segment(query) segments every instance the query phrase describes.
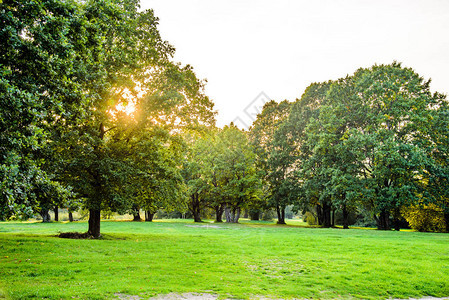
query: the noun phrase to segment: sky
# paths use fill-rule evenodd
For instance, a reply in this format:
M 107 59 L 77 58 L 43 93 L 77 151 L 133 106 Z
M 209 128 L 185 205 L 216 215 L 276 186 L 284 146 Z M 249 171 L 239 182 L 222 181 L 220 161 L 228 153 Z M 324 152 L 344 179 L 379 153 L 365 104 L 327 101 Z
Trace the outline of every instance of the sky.
M 359 67 L 369 67 L 375 64 L 389 64 L 395 61 L 402 62 L 403 66 L 412 68 L 425 79 L 432 79 L 431 90 L 449 94 L 449 0 L 443 0 L 289 0 L 141 0 L 142 9 L 152 9 L 159 18 L 159 30 L 163 38 L 176 48 L 175 60 L 193 66 L 198 78 L 207 79 L 206 93 L 213 101 L 218 112 L 217 125 L 221 127 L 232 122 L 246 129 L 254 119 L 263 103 L 271 99 L 278 101 L 287 100 L 291 101 L 300 98 L 306 87 L 312 83 L 336 79 L 353 74 Z

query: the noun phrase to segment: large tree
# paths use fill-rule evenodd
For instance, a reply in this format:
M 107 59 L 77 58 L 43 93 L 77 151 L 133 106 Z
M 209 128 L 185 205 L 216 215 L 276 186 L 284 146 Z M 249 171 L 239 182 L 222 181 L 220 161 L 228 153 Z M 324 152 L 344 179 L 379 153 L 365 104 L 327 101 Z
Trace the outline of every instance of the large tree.
M 89 73 L 96 74 L 94 70 L 87 69 L 84 57 L 91 47 L 84 34 L 88 27 L 80 5 L 73 1 L 34 1 L 30 0 L 18 1 L 5 0 L 1 3 L 0 26 L 0 107 L 0 144 L 2 155 L 0 159 L 0 180 L 1 184 L 0 195 L 0 218 L 7 218 L 13 215 L 28 217 L 34 215 L 36 211 L 43 212 L 55 204 L 63 200 L 66 188 L 48 163 L 57 159 L 57 154 L 48 150 L 51 146 L 54 131 L 59 125 L 77 117 L 81 110 L 86 91 L 83 87 L 89 80 Z
M 90 88 L 91 100 L 87 105 L 88 114 L 69 135 L 76 132 L 75 139 L 71 138 L 71 145 L 76 151 L 75 156 L 71 150 L 68 155 L 73 155 L 71 174 L 77 174 L 75 184 L 86 199 L 85 206 L 90 212 L 88 234 L 97 237 L 100 233 L 100 211 L 105 208 L 121 211 L 128 208 L 133 202 L 131 198 L 134 193 L 123 188 L 137 171 L 158 175 L 156 171 L 147 169 L 152 163 L 157 164 L 150 155 L 141 155 L 141 151 L 151 151 L 151 147 L 145 148 L 156 136 L 150 132 L 158 132 L 159 137 L 165 135 L 166 143 L 171 144 L 174 136 L 184 129 L 214 122 L 213 105 L 203 92 L 202 82 L 198 80 L 190 66 L 184 67 L 170 60 L 174 49 L 162 40 L 157 29 L 157 20 L 152 10 L 140 11 L 136 1 L 107 1 L 103 2 L 87 1 L 84 6 L 87 18 L 95 27 L 95 37 L 101 41 L 101 51 L 97 63 L 104 71 L 104 76 L 96 79 L 96 85 Z M 135 106 L 135 112 L 127 114 L 119 108 L 131 106 Z M 148 164 L 140 163 L 141 168 L 136 170 L 136 160 L 149 159 Z M 165 146 L 165 151 L 172 151 Z M 164 159 L 159 164 L 164 164 Z
M 332 81 L 320 83 L 312 83 L 305 91 L 301 97 L 293 105 L 288 118 L 283 125 L 285 131 L 284 136 L 290 146 L 287 148 L 294 159 L 290 161 L 288 168 L 292 170 L 298 196 L 298 200 L 295 204 L 297 210 L 316 210 L 319 225 L 330 226 L 331 224 L 330 219 L 331 207 L 329 199 L 322 196 L 323 186 L 329 180 L 319 174 L 319 168 L 321 164 L 321 159 L 315 156 L 316 145 L 315 136 L 310 136 L 314 129 L 319 130 L 320 124 L 316 122 L 313 129 L 311 124 L 320 116 L 321 107 L 327 105 L 328 98 L 327 97 Z
M 40 199 L 50 200 L 46 195 L 51 187 L 58 188 L 69 183 L 90 212 L 88 233 L 97 238 L 100 234 L 100 211 L 105 208 L 125 212 L 134 202 L 132 198 L 138 186 L 132 179 L 138 174 L 152 178 L 162 176 L 161 182 L 180 182 L 176 169 L 180 163 L 181 147 L 175 147 L 180 131 L 214 123 L 213 103 L 204 95 L 202 82 L 196 78 L 192 68 L 175 63 L 171 59 L 174 49 L 161 38 L 157 29 L 158 20 L 151 10 L 140 11 L 138 1 L 128 0 L 87 1 L 79 2 L 53 0 L 49 1 L 5 1 L 2 5 L 2 36 L 1 71 L 2 131 L 1 139 L 4 150 L 1 173 L 3 208 L 1 214 L 3 218 L 16 214 L 32 215 L 32 208 L 37 207 Z M 158 199 L 165 192 L 160 188 L 156 193 Z M 158 155 L 149 154 L 156 146 Z
M 273 208 L 277 211 L 278 224 L 285 224 L 285 210 L 286 206 L 292 203 L 295 198 L 294 183 L 291 179 L 292 168 L 290 166 L 294 157 L 291 150 L 292 144 L 286 135 L 288 126 L 282 124 L 289 115 L 291 107 L 291 103 L 287 101 L 283 101 L 279 103 L 272 101 L 266 103 L 250 130 L 249 134 L 251 142 L 255 150 L 259 174 L 263 179 L 266 203 L 266 208 Z

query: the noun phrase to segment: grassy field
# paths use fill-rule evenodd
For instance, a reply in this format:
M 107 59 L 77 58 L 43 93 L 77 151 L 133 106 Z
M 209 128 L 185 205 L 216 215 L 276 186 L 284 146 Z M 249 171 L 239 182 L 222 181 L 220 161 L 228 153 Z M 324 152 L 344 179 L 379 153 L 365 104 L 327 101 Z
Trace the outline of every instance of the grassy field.
M 264 222 L 244 222 L 240 224 L 195 224 L 190 220 L 172 220 L 149 223 L 103 221 L 102 226 L 103 240 L 73 240 L 54 237 L 59 232 L 77 231 L 84 232 L 87 228 L 87 222 L 63 223 L 34 223 L 0 222 L 0 298 L 24 299 L 37 298 L 54 299 L 69 298 L 92 299 L 111 299 L 117 293 L 147 298 L 155 295 L 168 293 L 203 292 L 217 294 L 221 297 L 244 299 L 263 297 L 278 298 L 341 299 L 380 299 L 428 296 L 442 297 L 449 296 L 449 235 L 443 234 L 408 232 L 384 232 L 373 230 L 353 229 L 349 230 L 335 229 L 303 228 L 296 221 L 286 226 L 279 226 Z

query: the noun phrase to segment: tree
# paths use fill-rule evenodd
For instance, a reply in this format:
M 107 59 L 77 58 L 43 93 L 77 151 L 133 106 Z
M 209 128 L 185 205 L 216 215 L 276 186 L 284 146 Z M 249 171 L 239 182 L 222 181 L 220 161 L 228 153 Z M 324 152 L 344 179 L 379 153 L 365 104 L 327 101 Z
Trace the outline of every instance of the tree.
M 27 217 L 31 216 L 49 204 L 42 202 L 48 190 L 55 188 L 61 191 L 66 187 L 50 168 L 45 168 L 51 158 L 42 153 L 50 144 L 54 124 L 63 122 L 73 117 L 84 97 L 84 92 L 81 86 L 86 79 L 83 66 L 78 64 L 80 55 L 87 48 L 84 38 L 80 38 L 87 25 L 77 2 L 52 0 L 42 2 L 26 1 L 3 1 L 0 19 L 2 29 L 0 33 L 1 44 L 0 63 L 0 104 L 2 108 L 0 112 L 0 142 L 3 155 L 0 159 L 1 203 L 0 219 L 5 219 L 13 215 Z
M 437 93 L 433 95 L 438 100 L 437 107 L 434 112 L 433 117 L 429 126 L 431 129 L 428 133 L 430 137 L 423 145 L 430 158 L 427 163 L 427 168 L 422 181 L 424 190 L 422 194 L 424 199 L 420 204 L 424 206 L 436 207 L 442 211 L 445 225 L 445 231 L 449 233 L 449 155 L 449 106 L 445 96 Z
M 260 198 L 260 183 L 258 175 L 255 168 L 255 156 L 250 145 L 246 134 L 232 123 L 228 126 L 225 126 L 217 135 L 218 148 L 220 149 L 217 166 L 220 178 L 221 187 L 220 191 L 221 195 L 220 197 L 225 205 L 225 211 L 226 221 L 232 223 L 238 223 L 242 209 L 243 209 L 258 202 Z
M 287 118 L 290 112 L 291 103 L 287 101 L 283 101 L 278 104 L 273 100 L 266 103 L 250 130 L 250 139 L 257 155 L 257 165 L 265 187 L 267 203 L 267 207 L 275 208 L 278 216 L 278 224 L 285 224 L 285 209 L 287 205 L 291 204 L 294 198 L 294 190 L 289 177 L 291 161 L 293 157 L 288 149 L 291 145 L 284 134 L 286 133 L 285 126 L 282 126 L 283 121 Z
M 241 210 L 258 201 L 259 197 L 259 180 L 255 171 L 254 160 L 254 155 L 245 134 L 231 123 L 223 128 L 209 131 L 207 135 L 202 136 L 194 141 L 183 169 L 184 177 L 189 190 L 188 194 L 190 198 L 188 202 L 189 208 L 194 216 L 195 221 L 200 221 L 200 212 L 207 207 L 212 208 L 216 214 L 216 221 L 221 223 L 221 217 L 224 211 L 226 218 L 226 222 L 237 223 L 240 217 Z
M 213 103 L 203 94 L 203 83 L 197 79 L 191 67 L 173 63 L 170 59 L 175 49 L 162 40 L 157 29 L 157 19 L 151 10 L 139 12 L 137 2 L 131 1 L 87 1 L 82 4 L 84 18 L 88 25 L 83 37 L 90 47 L 88 51 L 80 56 L 80 61 L 91 68 L 94 76 L 82 86 L 86 95 L 83 104 L 83 114 L 67 124 L 59 139 L 67 146 L 62 150 L 65 164 L 63 171 L 66 179 L 84 200 L 83 206 L 89 210 L 89 235 L 97 238 L 100 234 L 100 213 L 102 209 L 123 212 L 131 209 L 135 202 L 133 198 L 139 185 L 130 183 L 135 174 L 149 174 L 148 166 L 167 170 L 163 164 L 168 160 L 151 161 L 160 158 L 142 153 L 151 150 L 148 145 L 152 143 L 158 144 L 158 136 L 161 131 L 165 136 L 164 146 L 159 145 L 159 151 L 172 151 L 165 144 L 171 144 L 176 133 L 184 128 L 197 126 L 214 122 Z M 132 106 L 136 107 L 134 113 L 125 109 Z
M 289 163 L 288 168 L 292 170 L 292 177 L 298 196 L 295 204 L 296 210 L 306 211 L 315 209 L 317 213 L 317 218 L 319 225 L 331 226 L 331 210 L 330 199 L 322 196 L 323 186 L 330 180 L 320 173 L 321 158 L 315 155 L 316 139 L 318 135 L 313 136 L 313 132 L 318 132 L 321 123 L 313 121 L 319 118 L 321 107 L 326 105 L 328 100 L 327 97 L 332 81 L 321 83 L 314 83 L 307 87 L 301 98 L 296 101 L 293 105 L 289 116 L 285 123 L 284 127 L 286 131 L 284 135 L 288 141 L 290 156 L 294 158 Z M 287 150 L 285 155 L 289 155 Z
M 187 206 L 194 218 L 194 222 L 201 222 L 201 211 L 208 206 L 209 199 L 208 196 L 210 193 L 211 186 L 209 184 L 207 176 L 207 169 L 208 167 L 207 162 L 208 156 L 213 151 L 211 147 L 213 146 L 213 135 L 207 133 L 204 135 L 193 135 L 190 141 L 189 149 L 185 158 L 181 172 L 187 189 Z
M 437 100 L 429 91 L 429 85 L 430 81 L 426 81 L 410 68 L 404 68 L 397 62 L 390 65 L 376 65 L 369 69 L 360 69 L 354 75 L 355 93 L 359 102 L 365 113 L 364 128 L 360 128 L 352 133 L 355 139 L 363 139 L 365 146 L 358 148 L 365 152 L 363 174 L 366 179 L 365 184 L 368 188 L 367 194 L 375 196 L 372 199 L 375 212 L 374 216 L 378 224 L 378 229 L 390 229 L 389 217 L 392 213 L 396 221 L 400 215 L 400 207 L 418 202 L 420 181 L 426 173 L 425 166 L 427 159 L 426 153 L 422 147 L 422 143 L 427 139 L 434 110 Z M 399 229 L 397 224 L 395 229 Z
M 401 207 L 416 204 L 422 190 L 422 181 L 427 172 L 426 167 L 428 156 L 423 146 L 429 135 L 429 124 L 433 118 L 434 108 L 439 98 L 429 92 L 429 82 L 425 82 L 419 75 L 409 68 L 403 68 L 398 62 L 390 65 L 374 66 L 368 69 L 359 69 L 353 76 L 341 79 L 331 85 L 320 107 L 319 114 L 309 121 L 306 138 L 302 148 L 307 155 L 304 159 L 300 171 L 305 194 L 310 198 L 314 198 L 328 215 L 328 207 L 342 207 L 344 216 L 348 205 L 353 206 L 360 200 L 371 206 L 379 229 L 390 229 L 390 215 L 395 219 L 395 227 L 398 231 Z M 324 216 L 325 225 L 329 225 L 329 217 Z

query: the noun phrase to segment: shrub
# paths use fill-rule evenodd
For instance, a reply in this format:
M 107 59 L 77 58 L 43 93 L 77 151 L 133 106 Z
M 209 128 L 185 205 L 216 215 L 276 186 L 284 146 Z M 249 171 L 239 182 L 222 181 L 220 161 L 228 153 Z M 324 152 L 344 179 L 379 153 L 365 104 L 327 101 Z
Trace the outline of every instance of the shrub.
M 421 207 L 415 206 L 408 207 L 402 210 L 402 214 L 409 224 L 412 229 L 423 232 L 445 232 L 445 224 L 444 215 L 441 209 L 432 204 Z
M 275 214 L 273 210 L 264 210 L 262 214 L 262 218 L 260 218 L 264 221 L 272 221 L 275 216 Z
M 308 211 L 304 214 L 303 219 L 304 221 L 308 223 L 308 225 L 316 225 L 318 224 L 317 219 L 311 212 Z

